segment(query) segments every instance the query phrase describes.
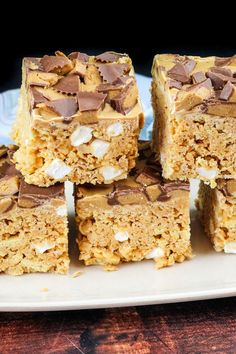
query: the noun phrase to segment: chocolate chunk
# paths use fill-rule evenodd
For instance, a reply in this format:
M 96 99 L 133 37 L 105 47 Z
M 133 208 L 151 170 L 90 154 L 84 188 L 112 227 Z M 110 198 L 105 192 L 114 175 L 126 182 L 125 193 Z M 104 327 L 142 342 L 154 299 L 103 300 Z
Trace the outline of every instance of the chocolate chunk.
M 75 99 L 71 99 L 67 98 L 69 99 L 59 99 L 51 101 L 46 102 L 45 105 L 51 109 L 57 114 L 60 116 L 65 117 L 70 117 L 76 113 L 78 108 L 77 103 Z
M 211 79 L 213 85 L 215 90 L 218 90 L 223 89 L 224 86 L 227 81 L 229 81 L 233 83 L 236 83 L 236 78 L 231 77 L 223 75 L 219 73 L 215 73 L 210 71 L 209 70 L 206 74 L 207 77 Z
M 112 84 L 106 83 L 108 84 L 101 84 L 95 89 L 99 92 L 107 92 L 111 90 L 119 90 L 124 86 L 121 84 Z
M 212 72 L 221 74 L 227 76 L 232 77 L 233 75 L 231 70 L 227 68 L 217 67 L 213 67 L 211 68 L 210 69 L 211 73 Z
M 6 156 L 7 155 L 7 151 L 8 151 L 7 147 L 3 145 L 0 145 L 0 158 Z
M 79 52 L 73 52 L 69 54 L 68 57 L 70 59 L 76 59 L 82 62 L 88 62 L 89 60 L 89 56 L 87 54 Z
M 147 202 L 147 198 L 146 194 L 142 188 L 135 188 L 130 186 L 124 185 L 118 184 L 120 185 L 115 185 L 114 190 L 114 191 L 109 194 L 108 197 L 108 204 L 111 205 L 125 205 L 140 204 L 144 204 Z
M 224 57 L 215 57 L 215 65 L 218 66 L 224 66 L 230 64 L 232 60 L 232 57 L 222 58 Z
M 219 98 L 222 100 L 228 101 L 228 100 L 233 92 L 235 87 L 229 80 L 225 85 L 223 89 L 220 94 Z
M 130 69 L 130 66 L 127 64 L 100 64 L 99 66 L 98 64 L 98 69 L 103 79 L 104 80 L 109 83 L 112 84 L 118 79 L 126 72 Z
M 137 182 L 145 186 L 148 186 L 154 184 L 160 184 L 162 180 L 159 171 L 149 166 L 146 166 L 136 178 L 136 182 Z
M 96 92 L 79 92 L 77 96 L 78 100 L 78 103 L 80 112 L 89 111 L 95 111 L 99 109 L 104 103 L 105 99 L 107 95 L 105 94 L 100 93 Z
M 196 61 L 195 61 L 191 59 L 186 59 L 183 63 L 183 64 L 185 68 L 187 73 L 190 74 L 192 72 L 196 65 Z
M 129 112 L 130 112 L 132 108 L 136 105 L 138 98 L 138 94 L 137 87 L 135 83 L 135 81 L 133 81 L 128 85 L 116 96 L 110 100 L 110 104 L 114 110 L 115 110 L 120 113 L 125 115 Z
M 119 58 L 126 56 L 125 54 L 122 54 L 114 52 L 108 52 L 110 51 L 106 52 L 105 52 L 95 57 L 97 61 L 105 62 L 106 63 L 110 63 L 118 61 Z
M 66 94 L 77 94 L 79 90 L 79 86 L 80 82 L 79 77 L 76 75 L 68 75 L 70 76 L 66 76 L 59 80 L 53 87 L 53 89 Z
M 35 88 L 33 87 L 30 88 L 31 94 L 32 95 L 31 98 L 32 98 L 31 103 L 31 108 L 35 108 L 37 104 L 42 103 L 48 101 L 48 99 L 40 92 Z
M 187 88 L 186 91 L 191 91 L 195 90 L 195 91 L 202 87 L 204 87 L 208 89 L 209 90 L 213 89 L 212 83 L 210 79 L 208 78 L 201 82 L 196 84 L 194 84 Z
M 190 83 L 189 71 L 188 70 L 182 63 L 176 63 L 173 68 L 170 69 L 167 73 L 167 75 L 171 78 L 184 84 L 189 83 Z
M 0 179 L 3 178 L 7 177 L 19 176 L 21 175 L 19 171 L 17 170 L 16 170 L 15 166 L 11 163 L 7 161 L 0 166 Z
M 173 182 L 169 181 L 167 182 L 165 181 L 163 188 L 167 194 L 172 191 L 177 190 L 183 190 L 190 191 L 190 184 L 189 182 L 181 181 L 175 181 Z
M 46 55 L 40 60 L 40 64 L 41 64 L 44 71 L 47 72 L 59 73 L 64 73 L 64 69 L 69 66 L 69 69 L 72 69 L 72 66 L 70 61 L 67 57 L 59 55 L 57 56 L 50 56 Z
M 48 187 L 39 187 L 34 185 L 30 185 L 26 183 L 26 182 L 22 180 L 20 185 L 18 203 L 19 206 L 25 208 L 30 208 L 38 206 L 54 198 L 64 198 L 64 187 L 63 183 L 58 183 L 52 186 Z
M 204 72 L 197 72 L 193 74 L 192 75 L 193 83 L 196 84 L 196 83 L 200 83 L 206 80 L 206 77 Z
M 169 88 L 175 88 L 180 90 L 182 87 L 182 83 L 173 79 L 170 79 L 168 80 Z

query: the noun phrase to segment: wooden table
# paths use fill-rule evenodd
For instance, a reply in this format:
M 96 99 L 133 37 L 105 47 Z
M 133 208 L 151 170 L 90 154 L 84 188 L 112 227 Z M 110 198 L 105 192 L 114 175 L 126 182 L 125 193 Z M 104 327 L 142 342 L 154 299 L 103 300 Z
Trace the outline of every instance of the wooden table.
M 111 354 L 115 353 L 124 354 L 131 354 L 194 353 L 236 353 L 236 298 L 176 304 L 124 308 L 47 313 L 0 313 L 0 354 L 11 353 L 17 354 L 66 353 L 88 353 Z

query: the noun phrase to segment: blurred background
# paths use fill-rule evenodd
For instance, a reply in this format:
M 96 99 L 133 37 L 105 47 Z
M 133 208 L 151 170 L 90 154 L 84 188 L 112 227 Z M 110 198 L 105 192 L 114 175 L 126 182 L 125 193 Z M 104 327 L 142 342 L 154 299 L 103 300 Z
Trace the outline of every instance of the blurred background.
M 194 3 L 190 3 L 178 2 L 162 5 L 158 2 L 153 11 L 153 5 L 147 1 L 141 6 L 137 4 L 135 8 L 129 3 L 111 1 L 93 4 L 86 2 L 68 3 L 61 3 L 52 2 L 48 3 L 32 2 L 28 5 L 8 3 L 10 8 L 6 13 L 6 21 L 0 23 L 1 41 L 0 64 L 2 68 L 0 78 L 0 92 L 13 88 L 19 87 L 21 82 L 21 61 L 23 56 L 41 56 L 45 54 L 53 54 L 55 50 L 60 50 L 68 54 L 72 51 L 81 51 L 90 54 L 96 54 L 108 50 L 128 53 L 132 58 L 136 71 L 144 75 L 150 75 L 152 61 L 154 54 L 167 52 L 184 54 L 230 56 L 236 53 L 236 43 L 234 37 L 235 30 L 233 29 L 234 13 L 222 4 L 218 7 L 214 6 L 214 2 L 209 1 L 205 3 L 204 8 L 198 2 L 198 9 Z M 18 16 L 13 19 L 10 15 L 13 10 Z M 206 8 L 207 3 L 212 5 L 208 12 Z

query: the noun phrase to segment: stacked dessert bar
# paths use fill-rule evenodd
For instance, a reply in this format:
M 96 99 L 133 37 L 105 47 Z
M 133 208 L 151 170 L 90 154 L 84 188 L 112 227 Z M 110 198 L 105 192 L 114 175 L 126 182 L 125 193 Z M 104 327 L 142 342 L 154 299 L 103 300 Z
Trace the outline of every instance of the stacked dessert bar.
M 12 160 L 25 183 L 47 190 L 67 181 L 75 182 L 76 219 L 78 226 L 78 242 L 81 260 L 87 264 L 101 264 L 107 269 L 111 269 L 122 261 L 140 261 L 144 259 L 154 259 L 158 267 L 167 266 L 191 257 L 189 218 L 189 183 L 181 181 L 169 181 L 163 178 L 160 165 L 154 158 L 149 142 L 138 144 L 139 131 L 143 126 L 144 119 L 131 60 L 126 54 L 106 52 L 97 56 L 90 56 L 76 51 L 67 56 L 57 51 L 54 56 L 45 56 L 41 58 L 24 58 L 23 63 L 23 78 L 17 118 L 13 130 L 13 137 L 19 148 L 12 155 Z
M 236 113 L 236 57 L 227 58 L 209 57 L 205 58 L 174 55 L 157 55 L 154 60 L 152 71 L 153 78 L 152 87 L 152 95 L 155 120 L 152 146 L 162 165 L 164 177 L 171 180 L 175 179 L 186 180 L 190 178 L 197 178 L 201 180 L 199 195 L 197 205 L 200 211 L 201 219 L 207 234 L 210 238 L 216 250 L 236 253 L 236 179 L 236 127 L 235 123 Z

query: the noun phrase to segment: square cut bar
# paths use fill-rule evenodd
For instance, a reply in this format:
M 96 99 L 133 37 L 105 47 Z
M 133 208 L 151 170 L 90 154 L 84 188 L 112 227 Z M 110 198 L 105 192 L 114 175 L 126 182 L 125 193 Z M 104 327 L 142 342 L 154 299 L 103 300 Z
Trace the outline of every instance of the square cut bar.
M 41 58 L 24 58 L 23 63 L 23 80 L 21 90 L 17 117 L 13 131 L 13 138 L 19 147 L 14 157 L 16 166 L 24 176 L 27 183 L 43 186 L 47 186 L 68 180 L 79 184 L 88 183 L 110 183 L 117 180 L 126 178 L 130 169 L 134 167 L 137 150 L 137 143 L 139 132 L 143 126 L 144 118 L 141 106 L 131 60 L 126 54 L 107 52 L 97 56 L 89 56 L 83 53 L 75 52 L 67 56 L 60 52 L 56 52 L 54 56 L 45 56 Z
M 199 57 L 164 54 L 155 56 L 152 71 L 152 99 L 155 118 L 153 133 L 153 149 L 158 154 L 163 170 L 163 177 L 173 180 L 178 179 L 183 180 L 191 178 L 198 178 L 214 186 L 216 178 L 236 178 L 236 97 L 236 57 L 227 58 L 209 57 L 203 58 Z
M 216 251 L 223 251 L 226 253 L 236 253 L 236 180 L 230 179 L 226 180 L 220 178 L 217 182 L 217 186 L 213 189 L 201 182 L 199 192 L 197 203 L 196 203 L 199 210 L 200 218 L 207 235 L 210 239 Z
M 0 146 L 0 272 L 3 272 L 14 275 L 20 275 L 24 273 L 39 272 L 46 272 L 67 273 L 69 265 L 68 246 L 67 208 L 64 193 L 64 185 L 59 183 L 47 188 L 39 187 L 27 184 L 20 173 L 15 168 L 8 156 L 12 155 L 13 151 L 4 146 Z
M 103 265 L 105 269 L 111 270 L 121 262 L 138 261 L 145 259 L 154 259 L 158 268 L 168 266 L 178 262 L 182 262 L 187 258 L 191 258 L 189 206 L 189 182 L 166 181 L 161 177 L 160 166 L 154 162 L 149 142 L 140 143 L 139 157 L 136 168 L 132 170 L 127 180 L 115 182 L 109 185 L 97 186 L 88 185 L 75 187 L 75 193 L 76 217 L 78 229 L 78 242 L 80 253 L 80 259 L 84 261 L 86 265 L 97 264 Z

